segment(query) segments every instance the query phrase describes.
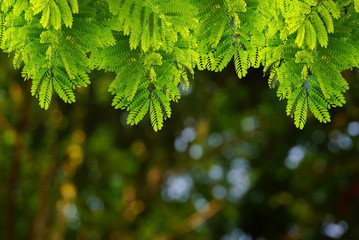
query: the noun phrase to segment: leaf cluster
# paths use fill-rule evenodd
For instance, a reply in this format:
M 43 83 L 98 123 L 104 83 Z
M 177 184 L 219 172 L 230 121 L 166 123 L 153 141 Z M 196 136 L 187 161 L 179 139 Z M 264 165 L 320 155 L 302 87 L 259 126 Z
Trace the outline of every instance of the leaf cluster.
M 287 100 L 287 114 L 293 117 L 296 127 L 303 128 L 309 111 L 321 122 L 330 122 L 329 108 L 345 104 L 344 93 L 349 89 L 348 84 L 341 74 L 343 70 L 359 67 L 359 34 L 357 30 L 359 26 L 359 1 L 355 0 L 338 1 L 332 0 L 185 0 L 96 0 L 1 0 L 0 27 L 0 46 L 3 51 L 12 55 L 15 68 L 22 68 L 23 78 L 32 80 L 31 94 L 38 98 L 41 107 L 48 109 L 54 92 L 67 103 L 75 102 L 75 89 L 90 84 L 89 73 L 95 69 L 113 72 L 117 75 L 109 87 L 109 91 L 113 96 L 113 107 L 129 111 L 127 121 L 129 125 L 138 124 L 148 113 L 155 132 L 163 127 L 163 121 L 171 116 L 170 102 L 180 100 L 181 91 L 185 91 L 189 85 L 188 78 L 193 75 L 195 68 L 213 71 L 221 71 L 233 61 L 238 78 L 246 76 L 248 69 L 262 67 L 269 76 L 268 83 L 271 88 L 276 88 L 278 97 L 282 100 Z

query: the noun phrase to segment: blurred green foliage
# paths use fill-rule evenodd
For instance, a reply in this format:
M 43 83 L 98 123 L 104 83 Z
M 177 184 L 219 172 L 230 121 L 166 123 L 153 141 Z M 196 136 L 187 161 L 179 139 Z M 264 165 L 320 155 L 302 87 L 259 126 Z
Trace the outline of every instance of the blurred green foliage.
M 206 72 L 197 72 L 195 81 L 180 103 L 175 106 L 173 116 L 158 134 L 153 131 L 148 121 L 144 121 L 138 126 L 133 127 L 126 125 L 126 113 L 115 110 L 110 106 L 111 97 L 107 90 L 108 83 L 114 77 L 102 72 L 93 73 L 91 87 L 77 90 L 78 102 L 71 106 L 58 101 L 46 111 L 39 108 L 35 99 L 28 94 L 29 82 L 24 83 L 18 72 L 13 71 L 6 57 L 1 57 L 0 76 L 0 177 L 2 185 L 0 189 L 0 219 L 1 239 L 50 239 L 109 240 L 154 239 L 159 240 L 182 239 L 262 240 L 267 239 L 359 239 L 359 233 L 357 217 L 359 213 L 359 139 L 359 84 L 356 72 L 343 72 L 351 87 L 345 107 L 334 111 L 332 123 L 323 125 L 310 118 L 306 128 L 301 131 L 296 129 L 284 112 L 285 104 L 278 104 L 275 95 L 268 90 L 261 71 L 250 71 L 247 78 L 239 80 L 233 75 L 233 68 L 218 74 Z

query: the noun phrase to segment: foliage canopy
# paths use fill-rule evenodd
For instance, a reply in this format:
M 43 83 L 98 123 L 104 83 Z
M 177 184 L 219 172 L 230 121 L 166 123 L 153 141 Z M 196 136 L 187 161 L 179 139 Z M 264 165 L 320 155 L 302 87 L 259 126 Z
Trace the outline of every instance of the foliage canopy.
M 155 131 L 160 130 L 163 126 L 163 120 L 171 116 L 170 102 L 179 100 L 182 91 L 189 87 L 189 75 L 193 75 L 195 68 L 221 72 L 233 60 L 238 78 L 244 77 L 250 67 L 258 68 L 262 66 L 271 88 L 276 88 L 279 99 L 287 101 L 286 113 L 294 118 L 295 125 L 300 128 L 304 127 L 309 110 L 320 122 L 330 122 L 329 108 L 345 104 L 344 92 L 348 90 L 348 83 L 340 74 L 344 70 L 359 66 L 359 13 L 359 0 L 190 0 L 120 0 L 1 0 L 1 49 L 13 56 L 13 62 L 16 68 L 22 67 L 22 74 L 25 79 L 32 79 L 31 94 L 39 99 L 40 106 L 48 109 L 54 91 L 64 102 L 71 103 L 75 101 L 74 90 L 78 87 L 84 87 L 90 84 L 89 73 L 95 69 L 113 72 L 117 75 L 108 88 L 113 97 L 113 107 L 129 111 L 127 122 L 132 125 L 138 123 L 149 113 L 152 125 Z

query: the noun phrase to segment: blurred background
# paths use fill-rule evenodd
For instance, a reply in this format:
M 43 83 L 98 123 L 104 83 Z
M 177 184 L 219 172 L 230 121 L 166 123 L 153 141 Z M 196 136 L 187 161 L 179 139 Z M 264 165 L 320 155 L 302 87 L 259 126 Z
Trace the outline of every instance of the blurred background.
M 156 134 L 152 129 L 148 118 L 135 127 L 126 125 L 126 112 L 113 109 L 107 88 L 114 76 L 103 72 L 93 72 L 91 87 L 78 89 L 76 104 L 64 104 L 56 96 L 47 112 L 40 108 L 36 98 L 30 96 L 30 81 L 23 81 L 19 70 L 14 70 L 7 55 L 1 56 L 0 75 L 0 239 L 11 240 L 73 240 L 140 240 L 144 239 L 165 240 L 179 239 L 184 240 L 218 239 L 223 240 L 359 239 L 359 86 L 358 71 L 343 72 L 351 87 L 345 107 L 331 110 L 332 123 L 322 125 L 310 116 L 303 131 L 295 128 L 292 119 L 285 115 L 285 102 L 278 101 L 275 90 L 270 90 L 261 70 L 252 70 L 245 79 L 238 80 L 232 67 L 221 73 L 197 72 L 190 88 L 179 102 L 173 105 L 173 116 L 165 122 L 165 128 Z

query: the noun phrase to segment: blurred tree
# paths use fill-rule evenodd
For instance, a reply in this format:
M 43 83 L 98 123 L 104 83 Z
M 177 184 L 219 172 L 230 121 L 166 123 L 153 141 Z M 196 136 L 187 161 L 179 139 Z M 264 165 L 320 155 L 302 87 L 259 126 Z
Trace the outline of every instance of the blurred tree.
M 358 203 L 359 110 L 358 105 L 358 78 L 355 72 L 343 72 L 352 87 L 351 94 L 346 96 L 348 104 L 342 109 L 333 111 L 333 122 L 326 125 L 317 124 L 310 116 L 308 126 L 301 131 L 294 128 L 290 120 L 283 114 L 284 103 L 275 104 L 275 96 L 268 91 L 265 83 L 259 85 L 252 79 L 262 79 L 261 71 L 251 70 L 246 78 L 239 81 L 231 73 L 234 69 L 228 69 L 221 73 L 198 72 L 196 81 L 184 95 L 184 99 L 174 109 L 174 117 L 168 121 L 163 132 L 155 133 L 147 122 L 142 122 L 139 126 L 131 127 L 126 124 L 126 115 L 109 107 L 110 98 L 106 86 L 113 76 L 102 72 L 93 72 L 94 83 L 88 88 L 77 89 L 78 103 L 74 105 L 67 105 L 57 101 L 46 111 L 39 109 L 36 100 L 28 97 L 29 82 L 22 83 L 20 73 L 12 71 L 8 61 L 2 56 L 0 80 L 0 176 L 3 186 L 0 190 L 0 205 L 4 208 L 0 213 L 0 228 L 5 240 L 25 239 L 36 240 L 49 239 L 126 239 L 258 239 L 357 239 L 359 235 L 357 227 Z

